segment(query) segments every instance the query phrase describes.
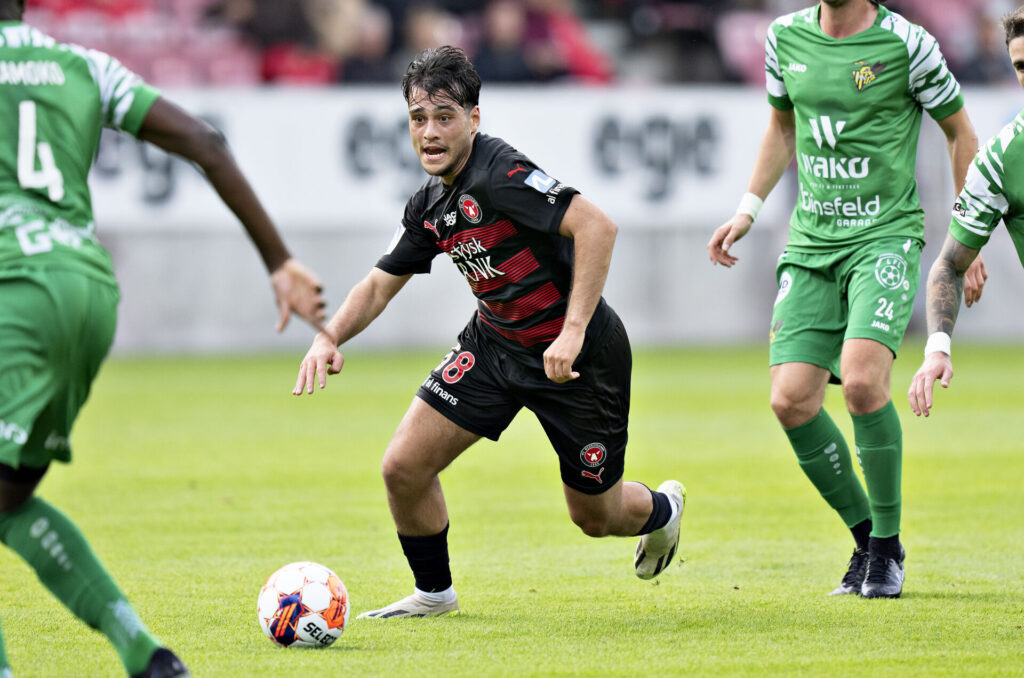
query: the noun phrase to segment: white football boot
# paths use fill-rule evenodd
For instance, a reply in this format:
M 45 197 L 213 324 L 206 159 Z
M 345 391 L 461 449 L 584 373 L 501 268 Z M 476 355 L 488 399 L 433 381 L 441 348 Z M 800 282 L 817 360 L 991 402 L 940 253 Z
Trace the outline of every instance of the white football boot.
M 457 595 L 452 590 L 452 599 L 448 602 L 431 602 L 417 592 L 409 596 L 380 609 L 368 611 L 359 614 L 357 619 L 368 618 L 389 619 L 394 618 L 411 618 L 439 616 L 454 612 L 459 610 Z
M 678 546 L 681 520 L 685 506 L 686 490 L 679 481 L 669 480 L 662 483 L 656 490 L 667 495 L 673 506 L 673 516 L 665 525 L 641 537 L 637 545 L 634 565 L 637 577 L 647 580 L 655 577 L 669 565 L 675 554 Z

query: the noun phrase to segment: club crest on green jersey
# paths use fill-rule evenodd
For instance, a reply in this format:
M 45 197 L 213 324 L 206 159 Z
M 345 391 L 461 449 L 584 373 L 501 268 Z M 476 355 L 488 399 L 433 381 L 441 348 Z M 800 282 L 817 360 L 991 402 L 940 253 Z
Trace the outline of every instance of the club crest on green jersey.
M 886 68 L 887 63 L 883 62 L 877 62 L 871 66 L 867 61 L 861 60 L 854 63 L 855 70 L 851 71 L 858 91 L 862 91 L 866 87 L 875 81 L 880 73 Z

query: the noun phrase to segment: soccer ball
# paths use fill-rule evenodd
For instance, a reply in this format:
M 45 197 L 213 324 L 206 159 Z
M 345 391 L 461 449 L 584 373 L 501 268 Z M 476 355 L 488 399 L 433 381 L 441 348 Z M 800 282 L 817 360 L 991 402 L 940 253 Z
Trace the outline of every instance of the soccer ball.
M 257 604 L 258 620 L 263 631 L 274 643 L 287 647 L 328 647 L 340 637 L 348 620 L 350 608 L 347 590 L 338 576 L 327 567 L 313 562 L 296 562 L 284 566 L 269 576 L 259 593 Z

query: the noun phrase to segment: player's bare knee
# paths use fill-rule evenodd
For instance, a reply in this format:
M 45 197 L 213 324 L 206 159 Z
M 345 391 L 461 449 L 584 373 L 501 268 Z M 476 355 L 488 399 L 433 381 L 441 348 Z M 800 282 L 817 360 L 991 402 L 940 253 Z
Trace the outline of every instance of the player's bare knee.
M 607 516 L 599 515 L 582 511 L 580 512 L 571 512 L 570 515 L 572 520 L 586 536 L 597 538 L 608 536 L 611 532 L 611 525 Z
M 790 394 L 773 388 L 770 399 L 770 405 L 779 422 L 786 428 L 792 428 L 804 423 L 812 418 L 820 408 L 820 404 L 805 398 L 801 399 L 795 398 Z
M 433 477 L 424 471 L 421 465 L 414 463 L 412 459 L 406 455 L 392 453 L 389 448 L 382 461 L 381 472 L 385 485 L 392 494 L 403 494 L 410 491 L 415 491 L 427 485 Z
M 610 532 L 608 521 L 596 520 L 584 520 L 576 523 L 584 534 L 589 537 L 598 538 L 608 536 Z
M 843 378 L 843 394 L 849 411 L 854 414 L 867 414 L 875 411 L 882 407 L 888 399 L 887 390 L 878 381 L 861 377 L 857 375 L 849 375 Z

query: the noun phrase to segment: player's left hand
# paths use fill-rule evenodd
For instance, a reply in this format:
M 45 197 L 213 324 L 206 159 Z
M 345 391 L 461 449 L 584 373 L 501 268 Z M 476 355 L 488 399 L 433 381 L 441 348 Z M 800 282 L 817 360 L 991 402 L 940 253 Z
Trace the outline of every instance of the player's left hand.
M 732 267 L 740 260 L 729 252 L 730 247 L 744 236 L 749 231 L 753 221 L 749 215 L 737 213 L 726 222 L 716 229 L 706 247 L 709 254 L 709 258 L 713 265 L 721 264 L 726 267 Z
M 980 300 L 984 286 L 987 280 L 988 275 L 982 255 L 979 253 L 975 258 L 966 272 L 964 278 L 964 300 L 967 307 L 971 307 L 975 303 Z
M 319 331 L 324 331 L 323 322 L 325 318 L 325 302 L 322 296 L 322 286 L 317 276 L 309 269 L 293 258 L 289 258 L 271 274 L 271 282 L 280 314 L 276 329 L 279 333 L 287 326 L 291 313 L 294 312 Z
M 585 332 L 571 329 L 564 327 L 562 331 L 552 344 L 544 351 L 543 358 L 546 377 L 556 383 L 563 383 L 577 378 L 581 376 L 571 368 L 579 354 L 584 340 Z
M 933 391 L 934 383 L 938 380 L 944 389 L 948 387 L 953 375 L 953 367 L 949 356 L 941 351 L 934 351 L 926 356 L 924 361 L 912 380 L 908 393 L 908 400 L 912 409 L 917 416 L 929 416 L 929 412 L 933 405 Z
M 338 374 L 342 369 L 344 362 L 344 357 L 338 348 L 337 343 L 325 330 L 321 330 L 314 338 L 310 348 L 300 364 L 296 383 L 292 391 L 292 395 L 301 395 L 304 391 L 311 395 L 314 391 L 314 383 L 318 384 L 320 389 L 324 389 L 326 385 L 326 378 L 328 374 Z

